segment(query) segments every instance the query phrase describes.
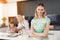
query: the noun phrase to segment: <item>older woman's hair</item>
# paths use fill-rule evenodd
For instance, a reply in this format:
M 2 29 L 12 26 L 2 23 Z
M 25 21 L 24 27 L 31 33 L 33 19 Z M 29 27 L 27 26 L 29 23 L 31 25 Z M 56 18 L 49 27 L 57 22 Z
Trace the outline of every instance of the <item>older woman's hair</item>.
M 37 6 L 37 7 L 40 6 L 44 7 L 45 10 L 45 5 L 43 3 L 39 3 Z M 35 9 L 35 17 L 38 18 L 37 11 Z M 43 15 L 41 16 L 45 17 L 46 13 L 47 12 L 43 12 Z

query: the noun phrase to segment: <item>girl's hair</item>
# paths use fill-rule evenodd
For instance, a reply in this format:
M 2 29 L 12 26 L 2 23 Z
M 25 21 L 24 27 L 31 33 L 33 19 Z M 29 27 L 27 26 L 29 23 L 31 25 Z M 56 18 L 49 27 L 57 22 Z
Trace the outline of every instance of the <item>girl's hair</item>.
M 45 10 L 45 7 L 43 3 L 39 3 L 37 6 L 37 7 L 40 6 L 44 7 Z M 35 12 L 35 18 L 38 18 L 38 15 L 36 9 Z M 45 17 L 46 15 L 46 11 L 44 12 L 43 13 L 42 17 Z
M 10 24 L 14 24 L 14 26 L 16 26 L 18 25 L 14 22 L 10 22 L 9 25 L 10 27 Z

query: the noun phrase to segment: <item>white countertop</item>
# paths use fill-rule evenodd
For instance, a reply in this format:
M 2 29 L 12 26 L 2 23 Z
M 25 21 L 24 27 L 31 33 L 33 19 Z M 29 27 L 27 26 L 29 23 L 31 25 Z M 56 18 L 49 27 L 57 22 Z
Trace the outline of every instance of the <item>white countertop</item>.
M 15 40 L 34 40 L 30 38 L 25 35 L 25 36 L 20 35 L 16 37 L 9 37 L 7 36 L 11 34 L 7 33 L 0 32 L 0 39 L 4 39 Z M 55 35 L 49 34 L 51 35 L 48 35 L 49 40 L 57 40 L 57 37 Z

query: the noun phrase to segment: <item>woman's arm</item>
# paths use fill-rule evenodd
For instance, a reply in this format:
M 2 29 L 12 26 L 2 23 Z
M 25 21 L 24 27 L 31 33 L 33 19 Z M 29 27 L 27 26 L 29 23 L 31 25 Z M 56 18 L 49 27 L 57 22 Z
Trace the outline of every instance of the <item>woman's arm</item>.
M 14 33 L 15 30 L 12 28 L 10 30 L 11 33 Z
M 31 26 L 30 31 L 30 36 L 33 37 L 37 37 L 36 32 L 35 34 L 34 28 L 35 27 Z
M 17 27 L 17 29 L 16 27 L 17 31 L 21 30 L 23 28 Z
M 33 33 L 35 33 L 34 30 L 33 26 L 31 26 L 30 32 Z
M 48 23 L 47 25 L 46 23 L 46 28 L 45 28 L 43 33 L 34 33 L 38 36 L 47 36 L 48 35 L 48 31 L 50 27 L 50 23 Z
M 44 30 L 44 36 L 47 36 L 48 34 L 49 29 L 50 27 L 50 23 L 48 23 L 47 25 L 46 23 L 46 28 Z
M 24 26 L 26 30 L 29 30 L 29 24 L 27 20 L 24 21 Z

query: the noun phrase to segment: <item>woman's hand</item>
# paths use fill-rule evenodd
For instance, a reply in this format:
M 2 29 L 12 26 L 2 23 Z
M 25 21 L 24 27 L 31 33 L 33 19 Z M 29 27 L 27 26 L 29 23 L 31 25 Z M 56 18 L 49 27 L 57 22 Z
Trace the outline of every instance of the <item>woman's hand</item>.
M 16 28 L 18 32 L 19 31 L 23 29 L 19 27 L 18 27 Z
M 36 33 L 34 34 L 40 37 L 43 36 L 44 37 L 48 36 L 44 34 L 46 33 Z
M 14 30 L 12 29 L 9 31 L 12 33 L 14 33 Z

